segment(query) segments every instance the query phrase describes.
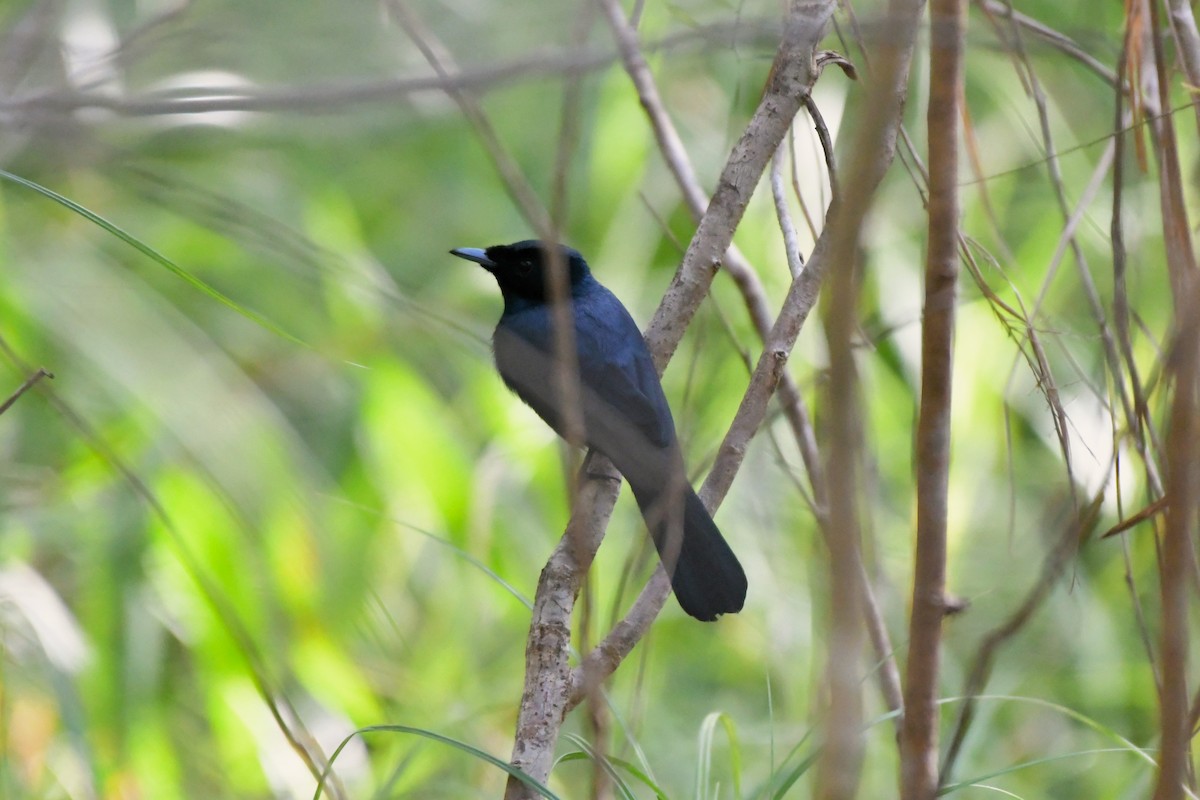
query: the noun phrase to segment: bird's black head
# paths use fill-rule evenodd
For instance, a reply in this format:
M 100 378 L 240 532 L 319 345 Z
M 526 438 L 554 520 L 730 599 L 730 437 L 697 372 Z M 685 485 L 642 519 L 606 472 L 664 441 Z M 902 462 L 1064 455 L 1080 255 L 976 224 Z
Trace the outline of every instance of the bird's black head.
M 588 265 L 578 251 L 561 244 L 550 244 L 537 240 L 526 240 L 507 245 L 496 245 L 483 250 L 475 248 L 462 248 L 451 250 L 451 254 L 478 263 L 494 275 L 499 285 L 507 305 L 513 304 L 545 302 L 549 295 L 548 273 L 554 256 L 561 260 L 561 267 L 567 269 L 571 290 L 580 287 L 590 276 Z

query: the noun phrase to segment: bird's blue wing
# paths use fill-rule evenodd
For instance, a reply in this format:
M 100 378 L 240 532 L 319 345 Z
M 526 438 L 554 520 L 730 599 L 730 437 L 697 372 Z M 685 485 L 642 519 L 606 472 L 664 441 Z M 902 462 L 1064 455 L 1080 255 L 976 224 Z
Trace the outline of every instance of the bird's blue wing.
M 576 329 L 581 381 L 585 390 L 594 394 L 645 437 L 648 442 L 658 447 L 667 447 L 675 438 L 673 420 L 652 359 L 636 324 L 616 297 L 598 285 L 586 304 L 576 304 Z

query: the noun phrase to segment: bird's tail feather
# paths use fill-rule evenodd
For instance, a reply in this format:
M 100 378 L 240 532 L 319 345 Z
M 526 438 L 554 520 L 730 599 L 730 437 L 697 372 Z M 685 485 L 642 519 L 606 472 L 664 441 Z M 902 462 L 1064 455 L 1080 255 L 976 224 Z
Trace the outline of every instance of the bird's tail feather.
M 742 609 L 747 591 L 747 579 L 742 567 L 694 490 L 686 485 L 678 492 L 668 492 L 664 486 L 632 486 L 634 495 L 650 529 L 653 540 L 668 573 L 678 602 L 685 612 L 701 621 L 713 621 L 721 614 L 738 612 Z M 682 496 L 683 503 L 669 502 L 671 495 Z

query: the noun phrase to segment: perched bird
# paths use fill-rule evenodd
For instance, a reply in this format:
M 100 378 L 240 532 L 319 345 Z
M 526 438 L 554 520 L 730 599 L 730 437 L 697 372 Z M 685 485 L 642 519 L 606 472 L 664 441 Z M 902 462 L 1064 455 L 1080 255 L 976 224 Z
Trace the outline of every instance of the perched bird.
M 690 615 L 705 622 L 742 609 L 747 589 L 746 574 L 687 480 L 673 420 L 649 351 L 636 324 L 621 302 L 592 276 L 584 257 L 569 247 L 528 240 L 508 245 L 450 250 L 453 255 L 478 263 L 496 278 L 505 306 L 493 337 L 495 361 L 503 381 L 561 436 L 566 436 L 555 354 L 555 331 L 547 279 L 554 248 L 568 274 L 581 406 L 574 419 L 582 424 L 585 443 L 609 458 L 630 485 L 682 608 Z

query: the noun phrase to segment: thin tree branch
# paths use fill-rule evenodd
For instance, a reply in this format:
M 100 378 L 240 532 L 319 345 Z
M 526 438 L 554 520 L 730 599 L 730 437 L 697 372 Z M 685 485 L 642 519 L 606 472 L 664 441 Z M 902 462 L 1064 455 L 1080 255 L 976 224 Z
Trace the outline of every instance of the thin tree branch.
M 571 683 L 569 662 L 571 631 L 571 614 L 580 585 L 598 548 L 620 488 L 620 478 L 608 464 L 609 476 L 600 481 L 595 470 L 601 459 L 593 455 L 589 460 L 589 480 L 581 483 L 567 530 L 552 553 L 539 578 L 527 645 L 525 681 L 514 739 L 512 764 L 543 783 L 548 778 L 561 725 L 568 709 L 567 699 Z M 505 798 L 533 798 L 532 790 L 519 780 L 509 780 Z
M 1120 356 L 1085 255 L 1075 231 L 1093 195 L 1099 190 L 1102 179 L 1113 163 L 1116 142 L 1110 142 L 1099 162 L 1074 212 L 1070 210 L 1051 129 L 1046 100 L 1036 73 L 1027 56 L 1020 30 L 1013 21 L 1012 38 L 1014 57 L 1023 68 L 1026 81 L 1037 111 L 1043 142 L 1047 155 L 1046 165 L 1056 201 L 1066 223 L 1052 263 L 1057 264 L 1064 244 L 1069 245 L 1077 268 L 1077 272 L 1092 314 L 1097 322 L 1107 366 L 1128 427 L 1135 431 L 1139 429 L 1135 408 L 1131 405 L 1122 372 Z M 1052 267 L 1034 306 L 1033 317 L 1037 318 L 1054 269 Z
M 732 240 L 732 236 L 771 157 L 799 109 L 802 97 L 809 92 L 817 77 L 814 51 L 835 8 L 831 0 L 793 0 L 785 25 L 782 43 L 771 70 L 763 96 L 753 117 L 727 160 L 714 193 L 665 296 L 645 335 L 660 371 L 674 352 L 699 304 L 706 294 Z
M 1133 417 L 1129 429 L 1146 472 L 1151 496 L 1162 497 L 1162 483 L 1155 465 L 1153 452 L 1158 450 L 1146 395 L 1134 354 L 1131 334 L 1127 276 L 1127 252 L 1124 239 L 1123 208 L 1123 194 L 1125 182 L 1125 164 L 1126 120 L 1132 117 L 1124 109 L 1124 93 L 1114 91 L 1114 121 L 1112 191 L 1112 205 L 1110 229 L 1113 269 L 1113 321 L 1116 339 L 1128 378 L 1134 406 Z M 1120 73 L 1123 77 L 1127 63 L 1132 31 L 1127 29 L 1123 37 L 1122 48 L 1118 61 Z
M 966 698 L 962 704 L 942 765 L 939 782 L 942 786 L 948 783 L 974 716 L 978 696 L 986 685 L 1000 649 L 1028 623 L 1042 604 L 1083 542 L 1090 537 L 1096 526 L 1106 487 L 1101 487 L 1090 503 L 1076 511 L 1072 522 L 1063 526 L 1058 540 L 1044 558 L 1039 577 L 1027 593 L 1025 599 L 1006 620 L 984 636 L 970 667 L 962 694 Z M 1047 502 L 1047 509 L 1054 514 L 1062 505 L 1057 498 Z
M 38 368 L 6 399 L 0 405 L 0 416 L 10 409 L 17 400 L 43 378 L 48 378 L 53 379 L 55 376 L 44 368 Z
M 1200 37 L 1190 3 L 1185 0 L 1167 0 L 1168 18 L 1170 28 L 1176 43 L 1179 60 L 1188 83 L 1194 87 L 1200 87 Z M 1194 104 L 1198 126 L 1200 126 L 1200 104 Z
M 1189 639 L 1189 596 L 1191 569 L 1195 557 L 1193 542 L 1197 529 L 1197 511 L 1200 507 L 1200 454 L 1196 446 L 1200 430 L 1200 395 L 1197 384 L 1200 379 L 1200 326 L 1197 321 L 1200 310 L 1200 284 L 1193 275 L 1186 317 L 1176 317 L 1178 331 L 1171 359 L 1174 384 L 1167 448 L 1167 504 L 1160 563 L 1160 589 L 1162 612 L 1160 639 L 1160 740 L 1159 773 L 1153 800 L 1177 800 L 1183 797 L 1191 735 L 1187 682 Z
M 465 91 L 484 92 L 541 76 L 556 79 L 565 74 L 594 72 L 609 68 L 618 58 L 612 51 L 572 51 L 541 54 L 518 60 L 463 70 L 452 75 L 340 81 L 294 87 L 243 89 L 235 87 L 199 87 L 133 96 L 122 96 L 64 88 L 45 89 L 11 97 L 0 97 L 0 113 L 40 116 L 95 109 L 131 117 L 206 113 L 220 111 L 335 111 L 346 106 L 392 100 L 420 93 Z M 779 24 L 769 20 L 741 19 L 675 32 L 645 46 L 648 51 L 661 52 L 714 44 L 727 45 L 734 36 L 738 42 L 763 42 L 778 38 Z
M 933 800 L 938 788 L 938 687 L 942 626 L 948 609 L 945 594 L 954 335 L 959 266 L 959 229 L 958 156 L 964 69 L 965 0 L 931 0 L 930 95 L 927 117 L 929 156 L 928 234 L 922 331 L 921 386 L 915 460 L 917 503 L 916 545 L 901 745 L 901 797 L 905 800 Z
M 828 456 L 832 629 L 826 674 L 830 690 L 826 744 L 818 761 L 815 796 L 820 800 L 838 800 L 855 796 L 862 753 L 858 600 L 859 526 L 858 513 L 859 455 L 856 377 L 850 338 L 857 323 L 855 271 L 863 224 L 881 179 L 893 159 L 907 93 L 909 70 L 923 6 L 922 0 L 891 0 L 887 9 L 887 34 L 879 39 L 877 68 L 870 73 L 862 121 L 852 128 L 851 157 L 839 195 L 830 209 L 828 224 L 802 277 L 794 282 L 788 298 L 805 290 L 806 278 L 818 271 L 813 264 L 836 265 L 825 322 L 830 356 L 829 407 L 832 444 Z M 786 340 L 802 321 L 786 312 L 805 303 L 787 303 L 772 333 Z M 754 381 L 766 381 L 777 353 L 768 346 L 756 369 Z M 738 413 L 747 411 L 748 392 Z
M 788 267 L 793 279 L 797 278 L 804 267 L 804 260 L 799 246 L 798 233 L 788 208 L 784 174 L 785 150 L 787 139 L 781 142 L 772 159 L 770 171 L 770 185 L 778 223 L 783 242 Z
M 1167 372 L 1173 379 L 1174 396 L 1172 400 L 1166 458 L 1166 494 L 1169 499 L 1160 560 L 1160 590 L 1162 609 L 1160 652 L 1161 677 L 1159 773 L 1153 797 L 1157 800 L 1182 799 L 1189 762 L 1188 696 L 1186 676 L 1189 644 L 1189 580 L 1194 562 L 1193 539 L 1197 531 L 1197 513 L 1200 508 L 1200 453 L 1196 449 L 1200 430 L 1200 283 L 1187 213 L 1183 197 L 1182 174 L 1173 119 L 1168 116 L 1159 121 L 1157 148 L 1164 243 L 1174 302 L 1174 337 L 1168 351 Z M 1162 39 L 1156 34 L 1163 29 L 1156 1 L 1149 1 L 1151 40 L 1160 106 L 1169 107 L 1170 85 Z
M 829 355 L 829 378 L 827 384 L 827 405 L 829 409 L 829 442 L 826 471 L 829 478 L 829 516 L 830 586 L 827 661 L 823 677 L 829 693 L 829 703 L 823 714 L 826 744 L 817 763 L 815 797 L 819 800 L 850 800 L 856 796 L 861 776 L 863 712 L 861 690 L 862 665 L 861 660 L 862 627 L 859 607 L 861 596 L 858 590 L 861 532 L 859 503 L 862 472 L 861 406 L 852 340 L 858 324 L 858 288 L 854 261 L 842 261 L 830 280 L 826 310 L 822 316 Z
M 1082 64 L 1111 85 L 1128 92 L 1128 87 L 1121 82 L 1119 76 L 1105 64 L 1097 59 L 1071 38 L 1035 19 L 1014 10 L 1008 0 L 975 0 L 989 17 L 993 15 L 1010 20 L 1013 24 L 1027 30 L 1049 45 Z
M 589 460 L 593 479 L 577 487 L 573 447 L 565 466 L 573 513 L 565 532 L 539 577 L 526 649 L 526 675 L 511 761 L 515 766 L 542 783 L 547 779 L 563 715 L 570 674 L 568 659 L 571 649 L 571 614 L 583 580 L 603 537 L 621 483 L 607 460 L 598 455 Z M 569 413 L 563 415 L 564 437 L 570 445 L 583 443 L 579 377 L 566 265 L 557 249 L 551 249 L 547 278 L 554 326 L 555 388 Z M 477 99 L 468 90 L 450 89 L 448 93 L 476 131 L 517 207 L 543 241 L 558 241 L 556 219 L 545 210 L 517 163 L 505 150 Z M 410 9 L 401 0 L 388 0 L 388 7 L 441 79 L 449 80 L 454 69 L 450 55 Z M 534 789 L 514 775 L 508 779 L 506 798 L 532 797 Z M 558 169 L 566 171 L 566 154 L 560 156 Z M 561 189 L 565 195 L 565 175 Z

